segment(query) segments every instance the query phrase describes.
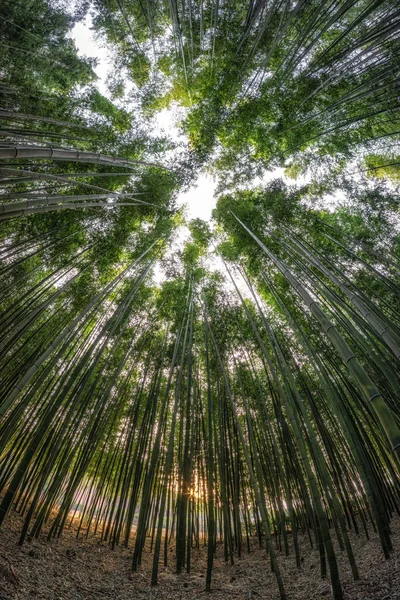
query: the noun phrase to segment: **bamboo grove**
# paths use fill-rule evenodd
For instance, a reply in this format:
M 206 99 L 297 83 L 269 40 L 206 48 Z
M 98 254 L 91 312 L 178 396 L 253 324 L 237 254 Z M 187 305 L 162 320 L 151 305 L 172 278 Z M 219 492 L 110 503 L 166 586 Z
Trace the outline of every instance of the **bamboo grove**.
M 345 555 L 354 579 L 360 577 L 351 540 L 376 533 L 386 559 L 392 551 L 390 521 L 399 511 L 400 407 L 400 256 L 398 172 L 398 77 L 400 12 L 397 3 L 387 0 L 335 0 L 331 2 L 186 0 L 177 2 L 123 0 L 76 2 L 74 9 L 40 0 L 7 3 L 0 10 L 0 283 L 0 525 L 6 526 L 10 510 L 21 514 L 20 545 L 42 535 L 54 539 L 73 524 L 79 537 L 97 536 L 112 549 L 121 544 L 131 548 L 132 570 L 139 571 L 144 553 L 152 554 L 151 584 L 156 586 L 163 565 L 190 573 L 193 551 L 207 547 L 206 591 L 212 590 L 213 561 L 217 552 L 230 564 L 251 548 L 254 535 L 265 552 L 276 583 L 275 596 L 286 598 L 280 555 L 290 555 L 300 570 L 304 553 L 318 553 L 321 578 L 329 578 L 334 600 L 344 598 L 337 556 Z M 80 57 L 68 33 L 87 16 L 114 56 L 107 97 L 97 90 L 94 60 Z M 194 183 L 202 168 L 218 177 L 218 201 L 210 224 L 198 219 L 187 222 L 176 198 Z M 182 106 L 184 143 L 158 132 L 154 121 L 160 109 Z M 254 185 L 254 179 L 279 166 L 287 178 Z M 187 237 L 177 248 L 176 235 L 185 226 Z

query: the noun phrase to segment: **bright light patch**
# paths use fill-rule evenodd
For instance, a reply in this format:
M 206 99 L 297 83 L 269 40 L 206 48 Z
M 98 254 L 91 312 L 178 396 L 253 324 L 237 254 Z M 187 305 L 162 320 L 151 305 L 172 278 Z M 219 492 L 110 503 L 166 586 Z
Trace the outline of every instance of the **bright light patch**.
M 207 221 L 211 219 L 212 210 L 215 208 L 217 200 L 215 193 L 216 183 L 208 174 L 201 174 L 193 187 L 188 191 L 180 194 L 177 200 L 178 206 L 186 205 L 187 216 L 189 220 L 197 218 Z
M 108 73 L 112 65 L 110 55 L 107 49 L 101 46 L 95 38 L 92 29 L 93 25 L 91 16 L 87 15 L 84 21 L 77 23 L 72 30 L 70 36 L 73 39 L 78 50 L 78 56 L 85 57 L 96 58 L 98 63 L 94 70 L 98 77 L 97 86 L 101 94 L 107 97 L 110 96 L 106 83 Z
M 186 141 L 186 137 L 179 128 L 179 124 L 183 119 L 185 114 L 185 110 L 178 106 L 172 105 L 171 108 L 165 108 L 155 114 L 154 120 L 160 134 L 164 134 L 166 135 L 176 142 Z

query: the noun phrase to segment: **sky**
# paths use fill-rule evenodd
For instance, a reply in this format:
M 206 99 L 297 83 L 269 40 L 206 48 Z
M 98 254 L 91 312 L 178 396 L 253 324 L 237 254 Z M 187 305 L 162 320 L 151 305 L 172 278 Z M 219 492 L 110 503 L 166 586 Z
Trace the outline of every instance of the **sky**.
M 98 65 L 94 69 L 99 79 L 96 84 L 100 92 L 106 97 L 110 96 L 106 82 L 108 73 L 113 66 L 111 58 L 106 46 L 96 39 L 91 29 L 92 25 L 92 20 L 89 14 L 85 20 L 75 25 L 71 33 L 71 37 L 75 42 L 79 54 L 98 59 Z M 200 172 L 198 179 L 189 190 L 180 194 L 177 199 L 178 206 L 185 206 L 185 214 L 188 220 L 199 218 L 206 221 L 210 220 L 217 201 L 215 194 L 217 183 L 210 175 L 204 172 Z M 183 118 L 182 108 L 173 105 L 170 109 L 164 109 L 158 112 L 154 118 L 155 133 L 160 135 L 165 134 L 175 141 L 185 141 L 185 137 L 179 128 L 179 120 Z M 260 184 L 264 184 L 275 178 L 281 178 L 287 183 L 301 185 L 307 183 L 308 177 L 301 177 L 296 182 L 284 176 L 284 168 L 277 168 L 272 171 L 265 173 L 263 177 L 254 179 L 247 187 L 255 187 Z M 333 197 L 333 206 L 336 201 Z
M 187 192 L 180 194 L 178 200 L 178 204 L 187 204 L 187 212 L 189 219 L 199 218 L 206 221 L 210 220 L 212 211 L 216 204 L 216 199 L 214 195 L 216 184 L 213 180 L 210 175 L 204 173 L 199 176 L 195 185 Z
M 111 67 L 111 62 L 109 54 L 106 48 L 101 46 L 95 39 L 92 30 L 91 32 L 92 20 L 89 14 L 85 19 L 85 20 L 76 24 L 72 30 L 70 36 L 73 39 L 78 50 L 79 55 L 98 59 L 98 65 L 94 69 L 94 70 L 99 78 L 96 84 L 99 90 L 103 95 L 108 96 L 106 81 L 108 73 Z

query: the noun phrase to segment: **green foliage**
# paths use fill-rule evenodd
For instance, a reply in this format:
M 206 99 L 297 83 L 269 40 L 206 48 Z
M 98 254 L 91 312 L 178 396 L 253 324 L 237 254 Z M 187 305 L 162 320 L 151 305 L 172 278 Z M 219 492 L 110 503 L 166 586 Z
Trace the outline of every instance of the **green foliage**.
M 93 111 L 107 118 L 111 124 L 117 131 L 122 133 L 128 131 L 131 127 L 131 121 L 132 117 L 124 110 L 116 107 L 113 103 L 103 96 L 96 90 L 94 90 L 90 95 L 90 103 Z
M 210 242 L 212 238 L 212 232 L 210 227 L 207 222 L 200 219 L 194 219 L 190 221 L 188 226 L 193 239 L 194 244 L 199 248 L 199 252 L 206 253 Z
M 368 170 L 368 174 L 370 177 L 387 178 L 395 180 L 395 181 L 400 179 L 400 160 L 398 156 L 377 155 L 373 154 L 364 157 L 365 165 Z
M 89 2 L 66 4 L 33 0 L 6 4 L 0 10 L 1 127 L 0 297 L 0 457 L 1 483 L 0 524 L 15 505 L 24 519 L 20 543 L 47 528 L 49 538 L 60 536 L 72 508 L 79 506 L 80 528 L 100 530 L 103 540 L 130 545 L 134 529 L 133 570 L 139 566 L 147 537 L 151 535 L 153 552 L 152 584 L 157 583 L 162 544 L 167 568 L 169 539 L 176 540 L 176 572 L 190 571 L 191 545 L 208 544 L 206 587 L 209 591 L 217 539 L 223 538 L 226 559 L 242 552 L 246 537 L 257 533 L 267 548 L 281 600 L 286 595 L 272 538 L 301 565 L 297 531 L 306 528 L 320 551 L 322 577 L 329 571 L 334 600 L 343 600 L 333 534 L 345 549 L 354 578 L 358 575 L 347 529 L 374 526 L 386 557 L 390 554 L 390 516 L 399 500 L 398 458 L 400 443 L 399 380 L 400 332 L 400 253 L 398 175 L 396 150 L 397 128 L 398 11 L 392 2 L 231 3 L 95 0 L 93 20 L 95 33 L 112 54 L 114 69 L 108 80 L 110 99 L 97 90 L 93 59 L 81 59 L 68 35 L 74 24 L 87 15 Z M 178 194 L 192 186 L 201 168 L 214 174 L 219 198 L 210 223 L 197 219 L 186 223 Z M 173 106 L 185 110 L 181 130 L 187 142 L 159 136 L 152 130 L 156 111 Z M 283 167 L 292 184 L 280 178 L 255 186 L 274 167 Z
M 149 82 L 150 76 L 151 63 L 149 58 L 145 54 L 141 53 L 133 56 L 130 60 L 127 66 L 129 70 L 131 76 L 133 80 L 140 88 Z

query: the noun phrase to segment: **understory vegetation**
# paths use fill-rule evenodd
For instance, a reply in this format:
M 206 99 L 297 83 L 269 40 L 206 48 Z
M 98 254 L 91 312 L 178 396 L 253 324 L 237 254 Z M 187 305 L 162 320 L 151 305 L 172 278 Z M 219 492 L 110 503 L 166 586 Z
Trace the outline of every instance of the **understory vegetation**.
M 321 577 L 329 579 L 334 600 L 344 598 L 336 554 L 346 555 L 354 580 L 359 577 L 349 532 L 365 536 L 376 531 L 386 559 L 392 551 L 390 520 L 399 511 L 400 409 L 400 132 L 399 125 L 400 7 L 394 0 L 212 0 L 2 0 L 0 8 L 0 524 L 4 527 L 11 509 L 23 516 L 19 544 L 41 535 L 56 539 L 73 518 L 80 536 L 99 536 L 111 546 L 124 545 L 132 549 L 132 571 L 138 570 L 149 542 L 153 558 L 151 585 L 157 585 L 160 568 L 170 563 L 169 544 L 176 547 L 175 572 L 190 571 L 193 547 L 207 543 L 206 591 L 211 591 L 216 541 L 222 541 L 225 560 L 231 562 L 250 548 L 249 537 L 258 535 L 276 580 L 276 597 L 287 598 L 278 554 L 290 554 L 300 570 L 303 553 L 318 552 Z M 216 204 L 211 220 L 189 219 L 179 199 L 205 172 L 216 181 Z M 110 63 L 107 79 L 101 83 L 95 71 L 107 60 L 83 57 L 73 40 L 74 27 L 86 22 Z M 159 117 L 168 114 L 181 134 L 160 129 Z

